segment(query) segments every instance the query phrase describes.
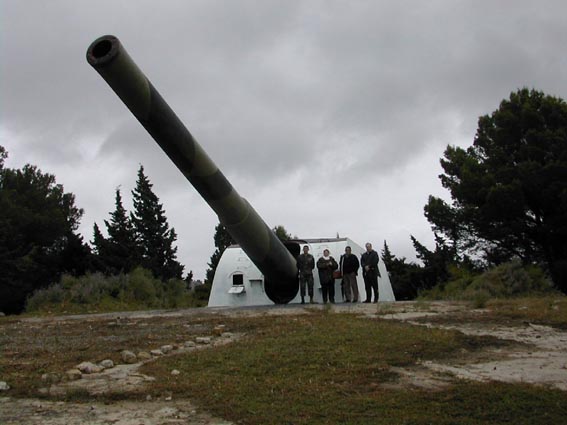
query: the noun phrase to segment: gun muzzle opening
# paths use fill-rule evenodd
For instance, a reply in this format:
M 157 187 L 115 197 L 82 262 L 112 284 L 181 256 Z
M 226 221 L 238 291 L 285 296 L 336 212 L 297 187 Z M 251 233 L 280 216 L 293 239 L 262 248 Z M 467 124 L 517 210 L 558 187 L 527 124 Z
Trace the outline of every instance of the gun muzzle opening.
M 117 54 L 119 50 L 120 44 L 119 40 L 115 36 L 109 35 L 105 35 L 95 40 L 89 47 L 87 51 L 87 61 L 93 66 L 102 65 L 111 61 Z
M 106 40 L 102 40 L 94 45 L 92 49 L 92 55 L 97 59 L 99 59 L 105 56 L 110 52 L 112 47 L 112 43 L 108 40 L 104 39 Z

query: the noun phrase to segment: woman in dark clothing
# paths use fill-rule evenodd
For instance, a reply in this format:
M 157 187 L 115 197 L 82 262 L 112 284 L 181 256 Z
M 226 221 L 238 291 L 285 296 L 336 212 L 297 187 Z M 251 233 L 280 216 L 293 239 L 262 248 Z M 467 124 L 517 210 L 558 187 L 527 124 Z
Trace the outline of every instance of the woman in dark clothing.
M 330 254 L 329 250 L 325 249 L 323 253 L 323 257 L 319 258 L 317 265 L 322 291 L 323 302 L 326 303 L 328 299 L 333 305 L 335 302 L 335 282 L 333 276 L 333 271 L 337 269 L 338 265 L 334 258 Z

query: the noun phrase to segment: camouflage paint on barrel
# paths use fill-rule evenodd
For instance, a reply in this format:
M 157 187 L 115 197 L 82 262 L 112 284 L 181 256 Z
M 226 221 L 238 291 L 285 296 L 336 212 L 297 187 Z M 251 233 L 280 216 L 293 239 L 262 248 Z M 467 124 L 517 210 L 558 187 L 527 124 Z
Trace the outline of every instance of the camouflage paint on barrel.
M 107 35 L 96 39 L 87 50 L 87 61 L 104 79 L 204 199 L 217 214 L 221 222 L 263 274 L 266 292 L 270 299 L 276 303 L 287 303 L 295 297 L 298 291 L 297 272 L 295 259 L 248 202 L 237 193 L 230 183 L 133 61 L 115 36 Z

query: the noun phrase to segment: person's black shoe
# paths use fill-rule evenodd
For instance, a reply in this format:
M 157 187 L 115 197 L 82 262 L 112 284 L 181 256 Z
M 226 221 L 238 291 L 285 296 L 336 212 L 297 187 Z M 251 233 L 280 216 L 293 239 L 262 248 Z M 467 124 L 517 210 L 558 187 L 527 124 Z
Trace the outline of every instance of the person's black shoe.
M 368 299 L 363 302 L 364 303 L 371 303 L 371 300 Z
M 376 299 L 372 302 L 374 303 L 378 303 L 378 300 Z

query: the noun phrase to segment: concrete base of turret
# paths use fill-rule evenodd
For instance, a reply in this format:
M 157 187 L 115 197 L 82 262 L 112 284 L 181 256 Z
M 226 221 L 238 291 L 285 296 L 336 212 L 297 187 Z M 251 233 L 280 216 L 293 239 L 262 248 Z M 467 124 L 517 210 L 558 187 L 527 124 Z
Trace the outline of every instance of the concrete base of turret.
M 257 306 L 274 304 L 265 291 L 264 277 L 243 250 L 237 245 L 233 245 L 225 250 L 216 269 L 208 305 L 210 307 L 231 306 Z M 309 245 L 310 253 L 315 257 L 315 261 L 323 255 L 323 250 L 327 248 L 338 263 L 340 258 L 344 251 L 346 246 L 351 246 L 353 254 L 360 258 L 365 249 L 348 238 L 335 238 L 333 239 L 298 239 L 287 242 L 286 246 L 294 255 L 298 255 L 302 246 Z M 379 267 L 381 276 L 378 280 L 379 288 L 379 301 L 395 302 L 395 298 L 384 262 L 380 260 Z M 317 271 L 314 269 L 314 299 L 318 304 L 322 302 L 321 288 Z M 335 284 L 335 302 L 342 302 L 341 287 L 341 279 L 336 279 Z M 365 298 L 364 282 L 360 269 L 357 280 L 361 300 Z M 290 303 L 301 303 L 298 284 L 297 294 Z

